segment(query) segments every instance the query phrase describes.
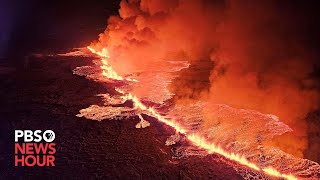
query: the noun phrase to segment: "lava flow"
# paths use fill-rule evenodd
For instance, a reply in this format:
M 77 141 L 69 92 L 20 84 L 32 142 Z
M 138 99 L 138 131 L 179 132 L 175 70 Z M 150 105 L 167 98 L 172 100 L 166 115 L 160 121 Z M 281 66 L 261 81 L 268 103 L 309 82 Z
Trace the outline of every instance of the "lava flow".
M 249 168 L 254 170 L 263 172 L 266 174 L 274 177 L 283 178 L 290 180 L 295 180 L 298 178 L 290 174 L 283 174 L 271 167 L 257 167 L 259 166 L 249 161 L 243 156 L 232 152 L 228 152 L 223 149 L 215 144 L 208 141 L 207 138 L 201 136 L 201 135 L 190 132 L 186 129 L 182 127 L 179 123 L 167 118 L 163 116 L 159 113 L 153 108 L 145 105 L 140 101 L 138 97 L 130 93 L 127 93 L 121 90 L 116 89 L 120 94 L 121 92 L 123 100 L 131 100 L 133 103 L 135 108 L 146 112 L 154 117 L 159 121 L 169 126 L 174 128 L 178 133 L 184 134 L 189 141 L 194 145 L 198 147 L 206 150 L 209 154 L 216 153 L 221 155 L 228 159 L 236 162 Z M 99 56 L 101 59 L 102 66 L 100 66 L 102 70 L 102 75 L 108 78 L 121 81 L 121 80 L 132 81 L 138 81 L 130 78 L 125 78 L 121 76 L 115 71 L 113 69 L 107 61 L 110 57 L 107 49 L 103 48 L 101 51 L 97 51 L 89 46 L 87 48 L 93 53 Z

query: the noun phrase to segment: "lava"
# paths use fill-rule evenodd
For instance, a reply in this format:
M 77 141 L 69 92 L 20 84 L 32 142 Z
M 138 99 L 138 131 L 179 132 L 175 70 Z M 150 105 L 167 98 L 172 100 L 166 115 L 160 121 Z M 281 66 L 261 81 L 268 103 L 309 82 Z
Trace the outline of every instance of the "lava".
M 110 79 L 119 80 L 119 81 L 124 80 L 136 82 L 137 80 L 130 78 L 125 78 L 117 74 L 117 72 L 113 70 L 112 66 L 108 63 L 107 59 L 111 57 L 110 56 L 108 50 L 105 48 L 104 48 L 100 51 L 96 51 L 92 48 L 88 46 L 87 48 L 93 53 L 94 53 L 100 56 L 101 58 L 101 62 L 103 64 L 99 67 L 103 70 L 102 72 L 103 76 L 104 76 Z
M 154 117 L 159 121 L 175 129 L 179 133 L 184 134 L 189 141 L 194 145 L 198 147 L 206 150 L 209 154 L 216 153 L 221 155 L 228 159 L 236 162 L 249 168 L 254 170 L 263 172 L 266 174 L 274 177 L 283 178 L 290 180 L 297 180 L 298 178 L 291 174 L 283 174 L 271 167 L 257 167 L 259 166 L 249 161 L 243 156 L 232 152 L 228 152 L 219 146 L 215 144 L 208 141 L 207 138 L 193 132 L 189 132 L 184 128 L 177 122 L 171 119 L 167 119 L 167 118 L 163 116 L 152 107 L 148 107 L 141 102 L 138 97 L 130 93 L 131 92 L 127 93 L 119 89 L 115 90 L 121 94 L 124 100 L 131 100 L 135 108 L 142 110 L 146 112 L 150 115 Z M 117 74 L 109 64 L 107 60 L 110 58 L 109 52 L 108 52 L 107 48 L 103 48 L 101 51 L 97 51 L 89 46 L 87 48 L 93 53 L 100 56 L 102 65 L 100 67 L 102 70 L 102 75 L 106 77 L 112 79 L 117 80 L 138 81 L 130 78 L 125 78 Z

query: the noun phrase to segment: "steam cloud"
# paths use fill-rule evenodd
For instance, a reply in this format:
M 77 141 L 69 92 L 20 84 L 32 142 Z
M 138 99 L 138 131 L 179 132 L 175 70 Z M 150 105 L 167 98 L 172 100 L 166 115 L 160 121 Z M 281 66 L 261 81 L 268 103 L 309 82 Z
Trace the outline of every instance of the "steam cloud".
M 238 108 L 251 109 L 277 116 L 295 131 L 275 138 L 270 144 L 275 145 L 283 150 L 296 156 L 303 157 L 308 145 L 307 123 L 306 118 L 307 114 L 319 108 L 319 82 L 311 75 L 317 65 L 312 51 L 308 49 L 304 39 L 300 36 L 303 31 L 303 21 L 298 18 L 293 20 L 285 12 L 280 10 L 283 4 L 271 1 L 262 1 L 184 0 L 123 0 L 120 4 L 119 16 L 109 17 L 107 30 L 99 36 L 99 41 L 91 45 L 97 50 L 107 46 L 110 52 L 113 69 L 123 75 L 131 74 L 148 70 L 157 70 L 155 64 L 170 60 L 187 60 L 193 65 L 205 62 L 209 62 L 213 64 L 207 75 L 201 78 L 208 79 L 208 84 L 204 87 L 192 81 L 186 82 L 177 81 L 172 84 L 174 91 L 179 88 L 179 92 L 172 92 L 180 95 L 175 103 L 187 103 L 193 100 L 206 100 L 213 104 L 225 104 Z

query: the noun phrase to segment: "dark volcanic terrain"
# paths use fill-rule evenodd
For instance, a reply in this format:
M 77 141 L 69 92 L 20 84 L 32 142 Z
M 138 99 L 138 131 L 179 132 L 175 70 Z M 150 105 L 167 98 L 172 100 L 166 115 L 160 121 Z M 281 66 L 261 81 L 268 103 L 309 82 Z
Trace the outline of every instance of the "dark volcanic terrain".
M 92 104 L 101 104 L 101 99 L 95 95 L 101 93 L 106 93 L 109 88 L 105 85 L 96 83 L 72 74 L 74 67 L 92 63 L 90 59 L 86 58 L 54 57 L 43 57 L 41 58 L 31 58 L 27 69 L 16 70 L 4 73 L 0 77 L 0 93 L 1 99 L 0 103 L 1 123 L 1 158 L 0 179 L 45 177 L 86 179 L 92 178 L 129 179 L 225 179 L 242 179 L 240 175 L 220 157 L 215 155 L 210 155 L 202 158 L 197 156 L 179 159 L 173 158 L 175 146 L 165 146 L 165 142 L 168 137 L 176 132 L 172 129 L 152 119 L 150 127 L 143 129 L 136 129 L 135 124 L 139 122 L 138 116 L 123 120 L 114 120 L 94 121 L 76 117 L 80 109 L 85 108 Z M 56 155 L 55 167 L 14 167 L 14 129 L 22 129 L 41 130 L 52 129 L 56 135 L 55 141 L 57 150 Z

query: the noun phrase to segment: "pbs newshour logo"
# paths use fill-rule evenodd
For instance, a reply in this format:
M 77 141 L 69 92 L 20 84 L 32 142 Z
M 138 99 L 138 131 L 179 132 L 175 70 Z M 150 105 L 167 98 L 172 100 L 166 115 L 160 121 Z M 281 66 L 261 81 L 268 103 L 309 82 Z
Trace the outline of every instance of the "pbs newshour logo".
M 33 130 L 15 130 L 15 166 L 55 166 L 54 162 L 55 160 L 55 156 L 56 150 L 54 141 L 55 139 L 55 133 L 51 130 L 47 130 L 43 131 L 39 130 L 31 131 Z

